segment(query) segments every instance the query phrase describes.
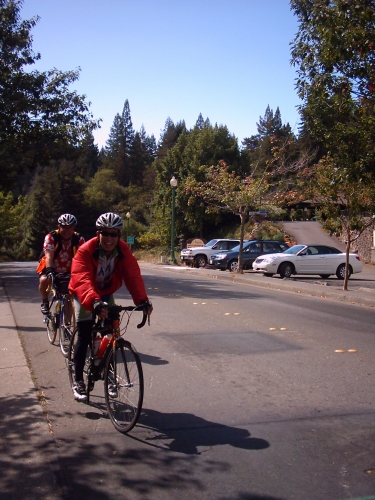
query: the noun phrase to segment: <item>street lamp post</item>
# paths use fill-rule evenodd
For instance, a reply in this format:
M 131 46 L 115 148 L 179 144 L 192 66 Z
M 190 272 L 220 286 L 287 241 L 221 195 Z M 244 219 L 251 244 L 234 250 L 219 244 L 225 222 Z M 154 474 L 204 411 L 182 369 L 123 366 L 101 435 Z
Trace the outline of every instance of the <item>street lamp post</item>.
M 126 213 L 127 223 L 127 241 L 128 243 L 129 229 L 129 224 L 131 216 L 130 212 L 128 212 Z
M 171 260 L 174 264 L 176 262 L 175 255 L 174 247 L 175 239 L 175 193 L 178 182 L 174 175 L 170 181 L 170 183 L 172 190 L 172 208 L 171 229 Z

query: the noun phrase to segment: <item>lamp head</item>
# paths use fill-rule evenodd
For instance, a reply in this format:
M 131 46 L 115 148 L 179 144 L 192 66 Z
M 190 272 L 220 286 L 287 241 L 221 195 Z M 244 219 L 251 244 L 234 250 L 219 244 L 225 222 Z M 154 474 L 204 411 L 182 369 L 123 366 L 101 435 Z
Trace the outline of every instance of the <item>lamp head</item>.
M 170 184 L 172 188 L 176 188 L 178 183 L 177 179 L 176 179 L 174 175 L 170 181 Z

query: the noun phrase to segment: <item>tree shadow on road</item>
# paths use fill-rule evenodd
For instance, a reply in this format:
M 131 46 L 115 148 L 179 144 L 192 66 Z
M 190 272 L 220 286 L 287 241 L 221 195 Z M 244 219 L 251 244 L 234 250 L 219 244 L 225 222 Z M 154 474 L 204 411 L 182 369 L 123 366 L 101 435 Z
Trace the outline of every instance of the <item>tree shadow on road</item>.
M 263 450 L 270 444 L 263 439 L 251 437 L 249 432 L 245 429 L 217 424 L 192 415 L 183 413 L 165 414 L 151 410 L 144 410 L 140 423 L 130 436 L 124 436 L 114 431 L 97 434 L 94 424 L 89 432 L 83 432 L 79 425 L 73 425 L 66 434 L 61 434 L 54 440 L 48 429 L 48 424 L 38 402 L 35 390 L 31 390 L 21 395 L 0 398 L 0 468 L 2 472 L 2 499 L 7 500 L 26 498 L 56 500 L 79 500 L 90 498 L 105 500 L 160 498 L 177 499 L 183 496 L 191 498 L 214 498 L 206 481 L 207 474 L 218 474 L 221 482 L 233 474 L 232 465 L 228 460 L 202 454 L 203 448 L 226 445 L 245 450 Z M 228 497 L 223 494 L 222 500 L 282 500 L 243 491 L 243 487 Z

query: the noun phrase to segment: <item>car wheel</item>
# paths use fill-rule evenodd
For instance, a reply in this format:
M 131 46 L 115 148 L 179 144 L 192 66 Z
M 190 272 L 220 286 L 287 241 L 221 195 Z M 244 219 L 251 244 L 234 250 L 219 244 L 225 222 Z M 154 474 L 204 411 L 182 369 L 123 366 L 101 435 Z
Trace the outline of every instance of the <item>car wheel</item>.
M 199 268 L 203 268 L 206 266 L 207 262 L 207 260 L 205 256 L 203 255 L 197 255 L 195 259 L 195 267 Z
M 344 279 L 345 277 L 345 264 L 341 264 L 337 269 L 336 274 L 337 278 L 340 279 Z M 349 268 L 348 278 L 350 277 L 352 273 L 352 269 L 350 265 Z
M 329 278 L 330 275 L 328 274 L 322 274 L 319 276 L 323 279 L 325 279 Z
M 280 266 L 279 273 L 281 278 L 290 278 L 294 271 L 294 268 L 292 264 L 290 263 L 284 263 Z
M 238 261 L 236 260 L 231 260 L 233 261 L 229 262 L 228 267 L 229 271 L 232 272 L 237 272 L 238 270 Z
M 273 275 L 273 273 L 264 273 L 262 274 L 266 277 L 272 277 Z

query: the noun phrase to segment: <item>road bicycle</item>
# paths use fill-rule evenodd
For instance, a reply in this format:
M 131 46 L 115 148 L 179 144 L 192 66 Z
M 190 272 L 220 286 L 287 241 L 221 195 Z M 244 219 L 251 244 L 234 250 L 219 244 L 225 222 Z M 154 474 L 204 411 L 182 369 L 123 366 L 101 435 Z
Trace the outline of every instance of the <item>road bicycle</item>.
M 52 344 L 56 342 L 57 333 L 59 333 L 59 343 L 62 354 L 66 357 L 68 356 L 70 340 L 72 336 L 75 326 L 75 318 L 73 312 L 73 305 L 72 296 L 69 294 L 68 287 L 70 279 L 70 274 L 62 273 L 51 276 L 50 284 L 47 290 L 48 292 L 49 310 L 48 314 L 43 317 L 46 324 L 48 340 Z
M 133 311 L 143 311 L 143 320 L 136 328 L 141 328 L 145 325 L 147 317 L 150 325 L 150 315 L 144 306 L 123 306 L 114 304 L 108 307 L 108 320 L 99 320 L 93 325 L 91 340 L 88 347 L 84 369 L 84 380 L 86 387 L 87 405 L 90 401 L 90 395 L 96 381 L 103 379 L 106 405 L 109 417 L 116 430 L 124 434 L 130 431 L 136 424 L 141 413 L 144 391 L 144 383 L 142 365 L 138 354 L 133 345 L 123 338 L 129 324 Z M 70 383 L 72 387 L 75 381 L 74 372 L 74 348 L 78 333 L 77 328 L 73 333 L 70 344 L 67 362 Z M 126 324 L 120 325 L 125 315 L 127 319 Z M 96 347 L 99 339 L 100 346 Z

